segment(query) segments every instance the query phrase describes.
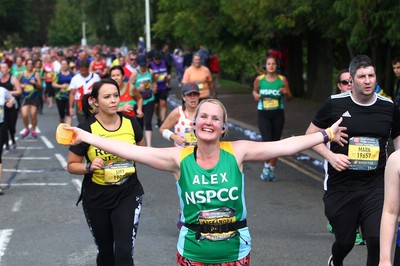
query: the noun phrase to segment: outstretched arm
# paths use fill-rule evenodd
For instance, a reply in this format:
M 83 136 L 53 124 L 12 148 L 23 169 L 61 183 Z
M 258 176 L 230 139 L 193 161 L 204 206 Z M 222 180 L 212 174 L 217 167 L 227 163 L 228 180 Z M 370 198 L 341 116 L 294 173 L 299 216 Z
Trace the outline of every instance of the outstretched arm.
M 324 136 L 325 132 L 330 137 L 330 130 L 333 134 L 333 139 L 331 135 L 331 142 L 332 141 L 336 142 L 340 145 L 344 145 L 341 141 L 342 131 L 347 128 L 338 126 L 342 121 L 341 117 L 337 122 L 332 125 L 331 129 L 324 130 L 323 132 L 318 132 L 311 134 L 287 138 L 279 141 L 267 142 L 239 141 L 234 143 L 234 148 L 238 158 L 238 163 L 241 163 L 245 161 L 264 161 L 273 158 L 284 156 L 288 156 L 300 151 L 307 149 L 319 144 L 323 143 L 325 139 Z
M 180 148 L 157 148 L 137 146 L 126 142 L 105 138 L 95 135 L 76 127 L 65 127 L 65 129 L 74 131 L 74 137 L 70 145 L 75 145 L 84 142 L 110 153 L 126 159 L 145 164 L 157 169 L 165 171 L 175 172 L 179 172 Z

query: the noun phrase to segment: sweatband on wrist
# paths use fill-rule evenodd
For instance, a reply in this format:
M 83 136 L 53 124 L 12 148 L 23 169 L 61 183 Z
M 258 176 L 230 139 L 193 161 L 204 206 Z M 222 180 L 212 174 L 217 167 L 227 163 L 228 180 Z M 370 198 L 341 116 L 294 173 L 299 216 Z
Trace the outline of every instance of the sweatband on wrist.
M 332 142 L 334 139 L 334 133 L 330 127 L 326 129 L 329 134 L 329 142 Z
M 321 134 L 322 133 L 324 140 L 324 144 L 328 143 L 329 141 L 329 137 L 326 131 L 327 130 L 320 130 Z
M 170 138 L 174 133 L 171 131 L 167 129 L 165 129 L 162 134 L 163 138 L 167 140 L 171 140 Z

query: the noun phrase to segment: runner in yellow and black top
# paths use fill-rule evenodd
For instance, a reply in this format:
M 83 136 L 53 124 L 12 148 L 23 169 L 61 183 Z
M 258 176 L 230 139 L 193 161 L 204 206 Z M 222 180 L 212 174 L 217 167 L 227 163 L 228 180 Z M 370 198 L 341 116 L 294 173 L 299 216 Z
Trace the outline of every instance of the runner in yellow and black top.
M 97 265 L 133 265 L 133 253 L 142 205 L 143 188 L 137 176 L 135 162 L 104 151 L 96 146 L 83 143 L 71 147 L 68 156 L 68 171 L 73 174 L 84 174 L 81 197 L 84 213 L 98 249 Z M 136 120 L 117 112 L 120 94 L 117 83 L 111 79 L 104 79 L 93 84 L 91 96 L 96 112 L 85 121 L 79 124 L 79 127 L 86 131 L 106 138 L 119 140 L 134 145 L 144 145 L 143 134 L 140 126 Z M 88 104 L 87 100 L 84 104 Z
M 275 141 L 280 140 L 282 133 L 285 119 L 284 112 L 284 100 L 291 100 L 292 96 L 287 79 L 283 76 L 278 74 L 277 69 L 277 60 L 273 56 L 266 59 L 266 74 L 258 76 L 254 82 L 253 89 L 253 96 L 256 101 L 258 101 L 257 110 L 257 117 L 259 130 L 263 141 Z M 261 174 L 261 179 L 265 181 L 275 181 L 275 169 L 277 162 L 277 158 L 272 158 L 265 162 L 263 170 Z
M 346 137 L 339 125 L 342 120 L 338 120 L 332 127 L 309 136 L 299 136 L 273 142 L 238 141 L 228 142 L 220 142 L 221 137 L 226 133 L 228 121 L 226 110 L 222 103 L 214 98 L 201 101 L 195 113 L 195 120 L 193 124 L 197 138 L 197 146 L 184 148 L 175 147 L 167 148 L 157 148 L 141 147 L 124 142 L 104 138 L 75 127 L 66 128 L 74 131 L 75 136 L 71 144 L 83 142 L 96 146 L 103 151 L 148 165 L 157 169 L 172 172 L 176 178 L 178 195 L 182 212 L 182 220 L 185 224 L 180 231 L 177 247 L 177 265 L 234 265 L 249 266 L 250 262 L 251 239 L 246 222 L 247 210 L 245 205 L 243 164 L 248 161 L 262 161 L 281 156 L 287 156 L 318 144 L 330 141 L 340 142 L 340 136 Z

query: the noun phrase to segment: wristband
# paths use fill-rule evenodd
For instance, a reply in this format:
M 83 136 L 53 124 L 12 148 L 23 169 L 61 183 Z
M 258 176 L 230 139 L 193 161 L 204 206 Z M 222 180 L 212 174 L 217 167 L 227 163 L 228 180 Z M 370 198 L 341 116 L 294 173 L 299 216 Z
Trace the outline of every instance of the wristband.
M 168 129 L 165 129 L 162 134 L 163 138 L 165 138 L 167 140 L 171 140 L 170 138 L 174 133 Z
M 94 172 L 90 169 L 91 167 L 92 162 L 91 164 L 91 162 L 87 162 L 86 167 L 86 171 L 87 169 L 88 173 L 92 173 Z
M 327 130 L 320 130 L 321 134 L 322 133 L 324 140 L 324 144 L 328 143 L 329 141 L 329 137 L 326 131 Z
M 330 127 L 326 129 L 329 134 L 329 142 L 332 142 L 334 139 L 334 134 L 331 128 Z

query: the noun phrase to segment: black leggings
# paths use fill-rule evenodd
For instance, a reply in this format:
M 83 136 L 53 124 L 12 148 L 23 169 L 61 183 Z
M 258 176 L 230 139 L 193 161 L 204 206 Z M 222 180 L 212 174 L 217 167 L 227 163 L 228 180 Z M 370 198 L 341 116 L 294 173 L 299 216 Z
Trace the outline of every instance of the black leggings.
M 284 115 L 284 111 L 282 108 L 281 110 L 277 110 L 269 111 L 258 110 L 257 117 L 258 127 L 263 141 L 275 141 L 280 140 L 283 130 L 285 119 Z
M 91 209 L 83 208 L 88 224 L 98 249 L 98 252 L 96 261 L 98 266 L 134 266 L 133 256 L 136 237 L 142 205 L 142 196 L 128 198 L 120 202 L 120 203 L 115 209 Z
M 5 110 L 4 121 L 2 136 L 1 142 L 2 140 L 2 145 L 6 144 L 7 147 L 8 145 L 9 137 L 8 133 L 9 131 L 10 135 L 12 143 L 16 143 L 15 142 L 16 124 L 17 122 L 19 110 L 13 107 L 11 108 L 7 108 L 6 106 Z
M 55 89 L 52 85 L 52 82 L 46 82 L 45 91 L 45 95 L 48 97 L 55 97 Z
M 65 118 L 65 116 L 69 116 L 69 100 L 62 100 L 56 99 L 56 102 L 59 115 L 60 118 L 60 122 L 63 122 Z
M 379 262 L 380 245 L 379 244 L 379 237 L 367 237 L 366 239 L 367 251 L 368 249 L 367 261 L 366 265 L 369 266 L 378 266 Z M 343 261 L 348 254 L 352 249 L 354 246 L 354 244 L 348 245 L 340 245 L 337 241 L 333 244 L 332 249 L 332 254 L 335 254 L 334 258 L 333 256 L 333 261 L 334 265 L 338 265 L 339 266 L 343 265 Z M 392 264 L 395 265 L 399 265 L 397 264 Z
M 152 131 L 152 120 L 154 112 L 154 101 L 152 101 L 144 105 L 143 106 L 143 111 L 144 117 L 142 118 L 137 118 L 137 120 L 141 126 L 143 130 L 150 131 Z

